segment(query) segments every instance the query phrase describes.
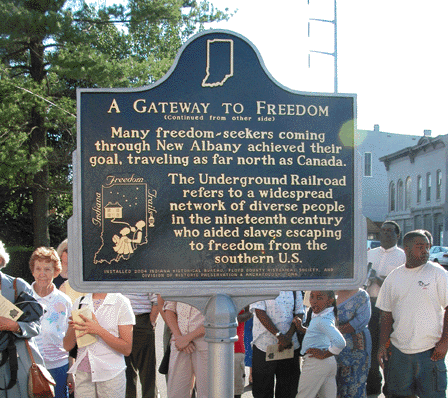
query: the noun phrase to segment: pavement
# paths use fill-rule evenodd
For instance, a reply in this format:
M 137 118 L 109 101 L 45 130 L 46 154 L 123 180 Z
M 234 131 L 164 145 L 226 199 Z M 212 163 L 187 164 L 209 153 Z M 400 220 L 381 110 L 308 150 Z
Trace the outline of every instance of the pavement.
M 157 370 L 161 360 L 163 356 L 162 336 L 163 336 L 164 323 L 163 319 L 159 315 L 156 328 L 156 346 L 157 366 Z M 159 392 L 159 398 L 167 398 L 165 376 L 157 372 L 157 384 Z M 253 398 L 251 387 L 248 382 L 249 368 L 246 368 L 246 383 L 244 392 L 241 398 Z M 382 394 L 378 395 L 369 395 L 368 398 L 384 398 L 386 397 Z M 448 355 L 445 360 L 448 367 Z M 137 398 L 141 397 L 139 390 Z

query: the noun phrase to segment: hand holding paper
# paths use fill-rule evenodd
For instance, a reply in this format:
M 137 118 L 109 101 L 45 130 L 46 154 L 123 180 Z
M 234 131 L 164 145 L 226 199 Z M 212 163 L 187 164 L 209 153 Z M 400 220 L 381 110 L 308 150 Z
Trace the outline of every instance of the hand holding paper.
M 83 347 L 91 344 L 97 341 L 96 333 L 94 333 L 96 325 L 99 326 L 95 316 L 88 307 L 83 307 L 83 308 L 72 311 L 73 322 L 73 326 L 75 330 L 76 338 L 78 347 Z
M 4 296 L 0 295 L 0 316 L 3 317 L 7 318 L 14 321 L 17 321 L 23 313 L 20 309 L 7 299 Z
M 289 359 L 294 357 L 294 349 L 292 346 L 288 348 L 280 350 L 279 351 L 279 347 L 278 343 L 273 345 L 269 345 L 267 348 L 266 353 L 266 361 L 280 360 L 285 359 Z

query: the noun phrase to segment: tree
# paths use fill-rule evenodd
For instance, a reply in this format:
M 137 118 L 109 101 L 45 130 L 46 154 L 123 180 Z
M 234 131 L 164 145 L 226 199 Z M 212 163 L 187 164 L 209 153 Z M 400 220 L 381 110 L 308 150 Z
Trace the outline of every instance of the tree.
M 0 220 L 11 231 L 0 231 L 0 238 L 13 243 L 37 246 L 55 244 L 65 236 L 66 218 L 70 212 L 71 178 L 71 154 L 76 144 L 76 87 L 127 87 L 144 85 L 160 79 L 169 69 L 180 46 L 190 35 L 203 28 L 206 23 L 229 18 L 228 14 L 215 9 L 205 0 L 131 0 L 125 5 L 118 4 L 97 8 L 84 2 L 79 4 L 62 0 L 3 0 L 0 5 L 0 55 L 2 62 L 0 68 L 0 187 L 2 194 L 0 201 Z M 55 238 L 49 239 L 52 227 Z M 29 233 L 31 220 L 33 233 Z

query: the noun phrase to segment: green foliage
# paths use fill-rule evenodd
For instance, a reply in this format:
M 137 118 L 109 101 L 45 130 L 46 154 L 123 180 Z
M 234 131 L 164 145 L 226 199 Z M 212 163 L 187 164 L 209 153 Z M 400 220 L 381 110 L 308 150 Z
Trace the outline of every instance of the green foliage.
M 50 229 L 50 241 L 55 246 L 66 236 L 66 222 L 72 211 L 71 196 L 72 169 L 71 155 L 76 146 L 76 89 L 96 87 L 134 87 L 149 84 L 163 77 L 172 64 L 179 48 L 192 34 L 204 28 L 205 23 L 227 19 L 229 15 L 215 9 L 205 0 L 131 0 L 127 3 L 99 8 L 81 1 L 51 0 L 1 0 L 0 7 L 0 116 L 0 221 L 5 227 L 0 233 L 0 238 L 11 244 L 30 246 L 40 244 L 49 244 L 45 233 L 32 231 L 33 222 Z M 35 211 L 38 206 L 48 206 L 45 217 L 36 218 Z
M 21 78 L 11 79 L 6 73 L 2 73 L 0 81 L 0 144 L 1 148 L 0 155 L 0 185 L 4 185 L 12 187 L 31 183 L 29 177 L 41 169 L 48 155 L 51 151 L 50 147 L 38 148 L 36 151 L 30 152 L 29 147 L 29 138 L 32 127 L 29 126 L 29 110 L 33 108 L 41 112 L 45 111 L 45 102 L 35 95 L 30 94 L 30 92 L 40 93 L 39 85 L 31 80 Z

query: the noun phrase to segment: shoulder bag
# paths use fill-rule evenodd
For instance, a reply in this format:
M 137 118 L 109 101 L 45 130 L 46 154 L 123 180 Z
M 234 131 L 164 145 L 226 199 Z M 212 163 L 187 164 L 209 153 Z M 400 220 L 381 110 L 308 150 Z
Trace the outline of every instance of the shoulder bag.
M 51 375 L 47 369 L 42 365 L 35 363 L 31 349 L 28 340 L 25 340 L 25 342 L 32 364 L 30 368 L 28 379 L 28 394 L 29 398 L 55 398 L 55 387 L 56 383 Z

